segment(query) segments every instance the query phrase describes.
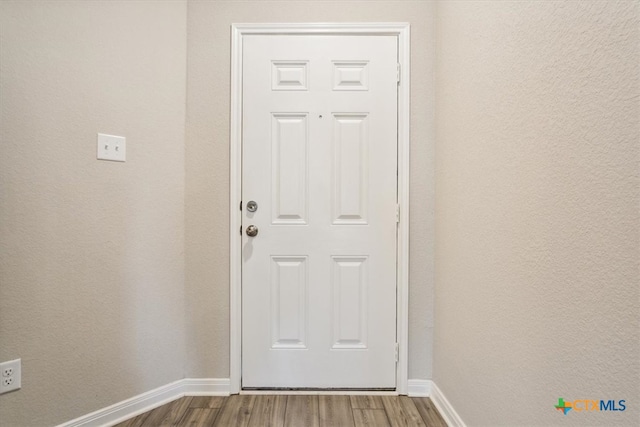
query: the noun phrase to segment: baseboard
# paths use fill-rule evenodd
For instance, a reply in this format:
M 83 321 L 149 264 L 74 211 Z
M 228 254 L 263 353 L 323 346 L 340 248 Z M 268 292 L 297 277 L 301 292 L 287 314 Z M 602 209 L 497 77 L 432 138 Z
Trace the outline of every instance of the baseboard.
M 230 384 L 230 379 L 182 379 L 107 407 L 59 425 L 58 427 L 96 427 L 111 426 L 185 396 L 229 396 Z
M 184 396 L 228 396 L 230 393 L 230 378 L 218 379 L 215 378 L 207 379 L 188 378 L 183 380 L 184 384 Z
M 431 400 L 438 410 L 440 414 L 449 427 L 466 427 L 466 425 L 450 403 L 436 384 L 432 382 L 431 385 Z
M 429 397 L 431 394 L 431 389 L 432 381 L 430 380 L 409 379 L 407 383 L 407 393 L 409 397 Z

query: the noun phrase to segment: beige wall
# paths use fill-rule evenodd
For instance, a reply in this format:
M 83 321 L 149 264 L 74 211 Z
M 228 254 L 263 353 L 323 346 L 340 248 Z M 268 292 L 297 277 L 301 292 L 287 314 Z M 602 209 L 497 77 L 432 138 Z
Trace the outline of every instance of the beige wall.
M 434 75 L 433 70 L 435 46 L 434 3 L 422 1 L 191 1 L 188 7 L 188 84 L 186 174 L 186 283 L 188 351 L 187 375 L 194 377 L 229 377 L 229 164 L 230 24 L 235 23 L 264 22 L 337 22 L 341 21 L 410 22 L 412 44 L 411 161 L 410 325 L 409 378 L 426 379 L 431 377 L 431 348 L 433 324 L 433 225 Z
M 186 64 L 186 2 L 57 1 L 53 2 L 1 1 L 0 6 L 0 308 L 0 361 L 22 357 L 22 390 L 0 396 L 0 424 L 10 426 L 55 425 L 184 377 L 184 131 Z M 96 161 L 96 132 L 127 136 L 127 163 Z
M 438 5 L 436 219 L 436 330 L 434 348 L 434 380 L 468 425 L 638 425 L 640 396 L 639 251 L 639 103 L 638 2 L 482 2 L 442 2 Z M 620 413 L 569 413 L 566 417 L 552 407 L 559 399 L 627 399 L 627 411 Z

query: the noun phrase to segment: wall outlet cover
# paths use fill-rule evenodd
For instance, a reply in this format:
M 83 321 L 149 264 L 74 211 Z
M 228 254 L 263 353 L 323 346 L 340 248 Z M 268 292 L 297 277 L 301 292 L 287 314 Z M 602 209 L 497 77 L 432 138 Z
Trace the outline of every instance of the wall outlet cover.
M 21 388 L 21 359 L 14 360 L 0 363 L 0 394 L 1 394 L 16 390 Z

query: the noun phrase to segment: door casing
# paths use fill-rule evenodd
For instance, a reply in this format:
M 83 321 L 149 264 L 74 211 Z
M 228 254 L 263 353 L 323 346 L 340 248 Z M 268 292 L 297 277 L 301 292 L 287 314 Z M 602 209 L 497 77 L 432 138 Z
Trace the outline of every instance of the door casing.
M 241 323 L 242 249 L 240 230 L 242 222 L 240 207 L 242 191 L 242 45 L 243 37 L 248 35 L 394 35 L 398 40 L 399 85 L 398 90 L 398 188 L 399 222 L 397 230 L 397 310 L 396 333 L 398 345 L 398 354 L 396 390 L 397 394 L 407 394 L 408 372 L 408 352 L 409 240 L 409 162 L 410 136 L 410 27 L 408 23 L 301 23 L 297 24 L 232 24 L 230 146 L 230 394 L 238 394 L 241 390 L 241 338 L 242 330 Z

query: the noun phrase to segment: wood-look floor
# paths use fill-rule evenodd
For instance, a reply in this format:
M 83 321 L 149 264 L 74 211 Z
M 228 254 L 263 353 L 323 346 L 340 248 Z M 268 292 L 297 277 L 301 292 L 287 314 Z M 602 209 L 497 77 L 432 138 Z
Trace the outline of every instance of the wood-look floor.
M 117 425 L 117 427 L 196 426 L 245 427 L 350 427 L 373 426 L 406 427 L 446 427 L 446 424 L 428 398 L 411 398 L 404 396 L 355 396 L 333 395 L 234 395 L 229 397 L 185 397 L 154 409 Z

